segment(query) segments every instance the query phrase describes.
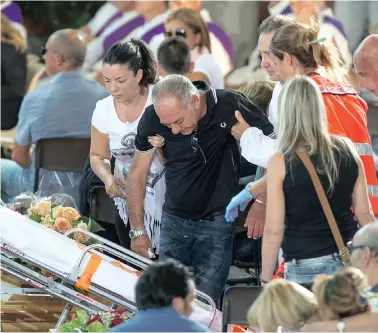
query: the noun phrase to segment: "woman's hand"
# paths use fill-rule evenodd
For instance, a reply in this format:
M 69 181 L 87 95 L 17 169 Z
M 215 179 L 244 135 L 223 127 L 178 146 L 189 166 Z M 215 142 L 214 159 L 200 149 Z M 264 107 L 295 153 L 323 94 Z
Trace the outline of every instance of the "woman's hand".
M 104 183 L 106 191 L 106 192 L 111 198 L 118 197 L 126 199 L 125 198 L 125 186 L 123 182 L 118 178 L 112 175 L 108 177 Z
M 231 134 L 233 135 L 236 140 L 240 141 L 240 139 L 243 134 L 247 129 L 251 127 L 244 119 L 242 115 L 239 111 L 235 111 L 235 115 L 237 122 L 231 129 Z
M 154 148 L 159 149 L 163 147 L 165 143 L 165 138 L 159 135 L 155 135 L 157 136 L 149 136 L 148 139 L 149 142 Z

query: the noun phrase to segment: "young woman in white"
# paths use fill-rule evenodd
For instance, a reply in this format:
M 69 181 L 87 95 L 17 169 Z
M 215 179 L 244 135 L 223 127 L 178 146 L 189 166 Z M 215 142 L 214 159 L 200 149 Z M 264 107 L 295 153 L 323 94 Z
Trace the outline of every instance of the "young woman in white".
M 199 80 L 203 80 L 209 83 L 209 85 L 215 89 L 224 89 L 224 80 L 222 71 L 215 57 L 211 52 L 209 32 L 206 24 L 200 15 L 191 9 L 184 8 L 173 12 L 165 19 L 165 37 L 177 36 L 183 38 L 191 50 L 191 60 L 194 64 L 193 72 L 189 75 L 192 81 Z
M 123 222 L 128 224 L 128 215 L 124 193 L 126 181 L 135 151 L 134 142 L 139 121 L 146 108 L 152 103 L 150 96 L 156 77 L 156 64 L 150 49 L 142 40 L 132 38 L 129 42 L 113 44 L 103 59 L 103 74 L 106 87 L 111 95 L 97 103 L 96 108 L 93 113 L 91 135 L 91 166 L 96 175 L 104 182 L 107 194 L 113 198 Z M 159 249 L 159 230 L 165 191 L 164 167 L 156 152 L 148 177 L 146 189 L 146 198 L 144 203 L 145 219 L 144 230 L 131 230 L 135 234 L 131 238 L 131 243 L 137 238 L 143 238 L 151 250 L 155 249 L 156 254 Z M 114 175 L 111 171 L 110 160 L 113 156 L 115 160 Z M 124 239 L 127 235 L 119 235 Z M 138 236 L 134 239 L 136 231 Z

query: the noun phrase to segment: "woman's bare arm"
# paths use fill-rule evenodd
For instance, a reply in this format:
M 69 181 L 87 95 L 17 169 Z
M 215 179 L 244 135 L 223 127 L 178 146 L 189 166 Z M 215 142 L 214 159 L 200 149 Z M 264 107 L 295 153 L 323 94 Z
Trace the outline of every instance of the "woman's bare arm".
M 268 162 L 267 175 L 262 178 L 267 177 L 267 203 L 266 220 L 263 235 L 262 258 L 262 272 L 261 276 L 263 280 L 268 281 L 272 279 L 276 265 L 279 251 L 282 241 L 284 233 L 285 203 L 285 199 L 283 189 L 283 181 L 286 173 L 284 161 L 282 153 L 275 153 Z
M 359 174 L 356 182 L 354 188 L 352 196 L 352 203 L 354 212 L 358 222 L 360 226 L 370 223 L 374 222 L 375 219 L 368 195 L 366 178 L 365 173 L 364 166 L 360 158 L 361 157 L 356 157 L 356 161 L 358 165 L 358 170 Z

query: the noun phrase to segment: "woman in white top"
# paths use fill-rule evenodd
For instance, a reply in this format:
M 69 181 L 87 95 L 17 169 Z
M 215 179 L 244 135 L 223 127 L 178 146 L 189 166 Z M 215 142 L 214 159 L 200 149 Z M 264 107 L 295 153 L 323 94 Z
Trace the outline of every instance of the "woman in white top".
M 142 40 L 132 38 L 129 42 L 113 44 L 103 59 L 103 74 L 106 87 L 111 95 L 97 103 L 92 119 L 91 138 L 91 167 L 98 177 L 104 182 L 107 194 L 113 198 L 124 224 L 128 224 L 128 214 L 126 206 L 124 190 L 127 176 L 132 163 L 135 150 L 134 141 L 136 136 L 138 123 L 146 107 L 151 106 L 151 91 L 156 79 L 156 64 L 150 49 Z M 136 238 L 145 235 L 149 237 L 143 237 L 148 243 L 148 249 L 154 249 L 158 253 L 160 223 L 165 190 L 164 168 L 156 152 L 148 177 L 144 207 L 145 213 L 145 230 L 132 230 L 131 239 L 131 248 Z M 113 155 L 115 159 L 114 175 L 112 174 L 109 161 Z
M 184 38 L 191 51 L 191 61 L 194 62 L 194 68 L 189 77 L 192 81 L 201 80 L 208 82 L 210 86 L 216 89 L 224 89 L 224 80 L 222 71 L 215 57 L 211 52 L 211 48 L 208 28 L 206 24 L 198 13 L 190 9 L 184 8 L 173 12 L 165 19 L 165 37 L 168 38 L 172 36 L 176 36 Z

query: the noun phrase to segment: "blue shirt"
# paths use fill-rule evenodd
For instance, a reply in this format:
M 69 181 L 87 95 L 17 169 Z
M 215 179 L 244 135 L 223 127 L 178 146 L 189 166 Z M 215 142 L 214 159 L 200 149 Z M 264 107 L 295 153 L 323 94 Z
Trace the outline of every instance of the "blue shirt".
M 368 298 L 374 310 L 378 310 L 378 284 L 376 284 L 368 293 Z
M 139 311 L 136 316 L 127 322 L 113 328 L 110 332 L 208 332 L 208 330 L 191 320 L 178 313 L 176 310 L 171 307 L 163 307 L 165 308 L 143 310 Z
M 22 103 L 20 110 L 18 123 L 16 128 L 15 143 L 19 145 L 27 146 L 36 143 L 39 139 L 72 137 L 77 138 L 90 138 L 91 118 L 97 102 L 109 95 L 106 89 L 96 82 L 92 82 L 85 79 L 82 73 L 78 71 L 69 71 L 56 74 L 49 84 L 45 85 L 26 95 Z M 33 155 L 31 167 L 24 170 L 25 179 L 32 179 L 34 171 L 34 157 Z

